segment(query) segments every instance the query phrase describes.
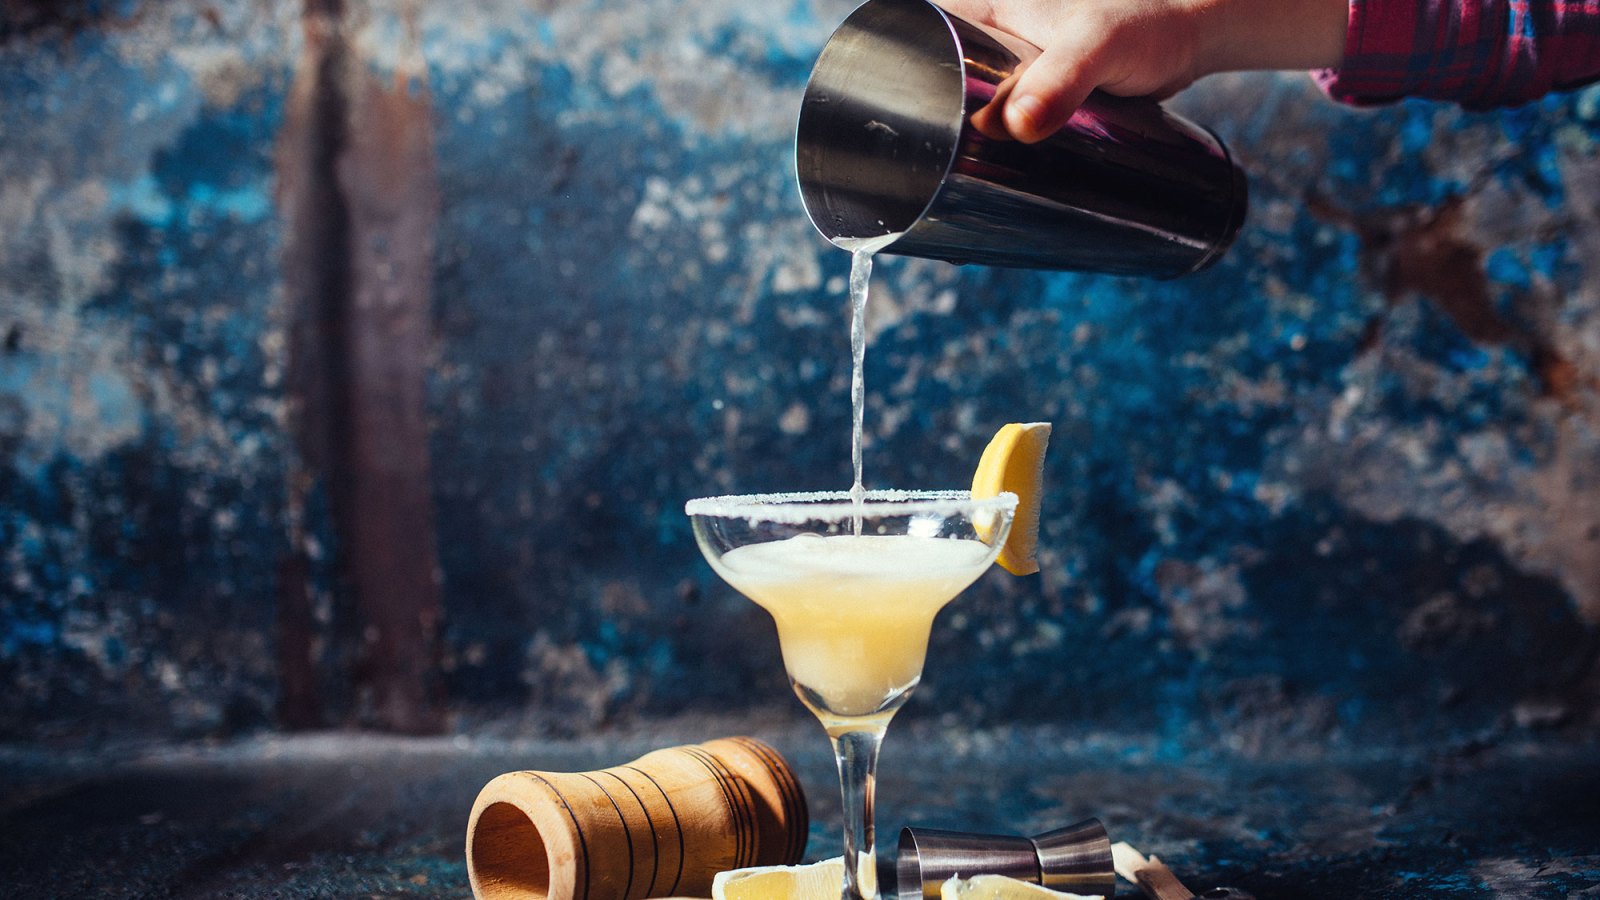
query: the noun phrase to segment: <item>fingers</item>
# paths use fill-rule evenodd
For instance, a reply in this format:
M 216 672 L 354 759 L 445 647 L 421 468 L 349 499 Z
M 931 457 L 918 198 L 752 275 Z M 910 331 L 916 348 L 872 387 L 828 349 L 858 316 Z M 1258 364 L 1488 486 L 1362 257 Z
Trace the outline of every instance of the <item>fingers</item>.
M 1066 42 L 1049 47 L 1022 72 L 1004 105 L 1003 122 L 1005 130 L 1018 140 L 1031 144 L 1043 139 L 1064 125 L 1097 84 L 1094 50 L 1076 42 Z
M 1030 143 L 1037 142 L 1062 127 L 1095 86 L 1088 64 L 1097 45 L 1092 20 L 1080 18 L 1074 23 L 1082 36 L 1077 40 L 1050 42 L 1041 40 L 1039 36 L 1063 31 L 1059 8 L 1052 4 L 1019 2 L 1008 4 L 999 0 L 933 0 L 946 11 L 970 22 L 997 27 L 1028 38 L 1047 47 L 1039 57 L 997 86 L 997 93 L 991 102 L 971 116 L 972 123 L 979 132 L 996 139 L 1013 138 Z
M 1019 73 L 1014 73 L 999 84 L 992 99 L 970 116 L 970 122 L 978 132 L 994 140 L 1011 140 L 1013 136 L 1008 132 L 1003 119 L 1005 106 L 1019 78 Z

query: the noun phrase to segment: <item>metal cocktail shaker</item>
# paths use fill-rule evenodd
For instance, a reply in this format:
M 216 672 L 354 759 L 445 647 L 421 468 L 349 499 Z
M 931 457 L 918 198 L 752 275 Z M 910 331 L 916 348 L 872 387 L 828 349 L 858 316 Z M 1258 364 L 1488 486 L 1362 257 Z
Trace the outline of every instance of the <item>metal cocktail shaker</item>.
M 798 124 L 797 172 L 803 203 L 815 226 L 828 239 L 866 239 L 900 232 L 882 252 L 992 265 L 1089 271 L 1170 278 L 1193 272 L 1214 262 L 1232 242 L 1246 216 L 1247 190 L 1244 174 L 1215 135 L 1148 100 L 1093 93 L 1063 129 L 1036 145 L 988 138 L 972 126 L 971 115 L 992 100 L 1000 84 L 1040 52 L 1019 38 L 969 23 L 924 0 L 867 0 L 843 21 L 819 55 L 804 96 Z

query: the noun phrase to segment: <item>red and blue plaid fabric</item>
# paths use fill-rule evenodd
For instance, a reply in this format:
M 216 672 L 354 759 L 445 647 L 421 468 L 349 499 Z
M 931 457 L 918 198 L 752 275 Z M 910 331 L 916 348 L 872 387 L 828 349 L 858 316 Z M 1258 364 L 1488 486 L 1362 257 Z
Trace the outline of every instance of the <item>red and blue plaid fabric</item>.
M 1569 89 L 1600 79 L 1600 0 L 1351 0 L 1346 52 L 1341 68 L 1313 73 L 1328 95 L 1342 102 L 1364 105 L 1417 97 L 1454 101 L 1472 109 L 1521 104 L 1555 90 Z

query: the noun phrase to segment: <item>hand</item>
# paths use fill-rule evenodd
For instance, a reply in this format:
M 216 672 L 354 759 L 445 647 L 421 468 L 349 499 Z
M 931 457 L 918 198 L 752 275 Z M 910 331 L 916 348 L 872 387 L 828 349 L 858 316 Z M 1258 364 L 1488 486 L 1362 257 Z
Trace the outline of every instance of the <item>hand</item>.
M 1125 96 L 1170 96 L 1204 75 L 1221 71 L 1251 69 L 1306 69 L 1338 66 L 1343 54 L 1348 14 L 1347 0 L 935 0 L 954 15 L 1016 35 L 1042 48 L 1042 54 L 1004 84 L 994 103 L 973 117 L 976 127 L 991 134 L 1002 132 L 1025 142 L 1039 141 L 1063 125 L 1094 88 Z

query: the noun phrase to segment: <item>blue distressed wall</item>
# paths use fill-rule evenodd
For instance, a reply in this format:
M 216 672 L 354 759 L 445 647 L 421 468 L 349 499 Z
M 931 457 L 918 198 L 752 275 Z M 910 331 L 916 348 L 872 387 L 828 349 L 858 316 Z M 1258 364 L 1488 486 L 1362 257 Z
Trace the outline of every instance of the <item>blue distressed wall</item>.
M 1148 737 L 1174 749 L 1219 740 L 1246 751 L 1521 735 L 1595 736 L 1600 665 L 1600 88 L 1488 115 L 1415 102 L 1367 112 L 1334 106 L 1298 74 L 1209 78 L 1173 104 L 1221 133 L 1249 168 L 1253 213 L 1233 252 L 1210 272 L 1170 283 L 882 261 L 869 316 L 867 481 L 876 487 L 961 486 L 992 430 L 1010 420 L 1054 421 L 1040 577 L 990 575 L 944 613 L 913 714 L 995 724 L 1024 719 Z M 356 6 L 345 13 L 356 70 L 419 75 L 405 92 L 430 108 L 437 197 L 425 372 L 432 525 L 437 535 L 440 688 L 461 725 L 510 714 L 536 730 L 583 730 L 628 717 L 792 706 L 765 615 L 720 584 L 701 561 L 681 512 L 685 498 L 728 491 L 843 487 L 849 482 L 845 257 L 812 233 L 792 182 L 792 126 L 809 63 L 850 3 L 491 1 Z M 230 2 L 89 4 L 60 19 L 38 11 L 0 27 L 0 735 L 16 738 L 157 732 L 212 734 L 280 723 L 283 559 L 298 546 L 311 562 L 312 651 L 333 723 L 360 717 L 337 689 L 351 674 L 338 581 L 339 527 L 320 487 L 306 488 L 290 381 L 283 185 L 291 95 L 314 51 L 298 5 Z

